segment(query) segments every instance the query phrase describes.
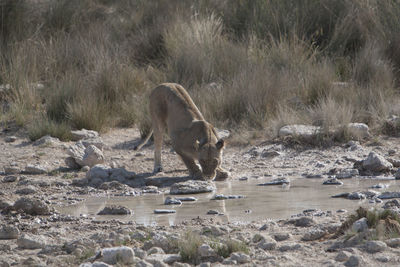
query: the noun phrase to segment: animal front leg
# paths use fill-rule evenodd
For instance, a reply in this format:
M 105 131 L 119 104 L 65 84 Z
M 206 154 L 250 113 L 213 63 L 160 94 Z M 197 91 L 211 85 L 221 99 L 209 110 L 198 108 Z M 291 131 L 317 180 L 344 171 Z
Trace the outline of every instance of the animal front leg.
M 203 179 L 203 175 L 201 170 L 194 160 L 190 158 L 183 155 L 180 155 L 182 159 L 182 160 L 188 169 L 189 171 L 189 176 L 193 179 Z
M 218 167 L 216 170 L 216 175 L 215 180 L 218 181 L 223 181 L 227 179 L 229 177 L 230 173 L 222 168 L 223 167 Z

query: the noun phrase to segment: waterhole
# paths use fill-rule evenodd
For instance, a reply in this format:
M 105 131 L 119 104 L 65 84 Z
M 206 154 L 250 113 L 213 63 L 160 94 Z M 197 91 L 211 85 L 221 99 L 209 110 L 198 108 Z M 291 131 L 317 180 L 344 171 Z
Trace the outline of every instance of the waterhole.
M 195 196 L 198 200 L 194 202 L 184 202 L 180 205 L 164 205 L 164 200 L 170 194 L 147 194 L 139 196 L 119 197 L 88 197 L 85 201 L 72 205 L 55 207 L 60 213 L 76 216 L 86 215 L 99 220 L 105 220 L 116 219 L 124 221 L 134 221 L 139 224 L 148 225 L 173 225 L 177 223 L 199 217 L 204 218 L 213 218 L 226 222 L 248 222 L 269 219 L 286 219 L 307 209 L 318 209 L 324 211 L 330 211 L 334 213 L 340 209 L 345 209 L 350 212 L 361 206 L 372 206 L 381 204 L 371 204 L 366 200 L 350 200 L 342 198 L 332 198 L 333 195 L 345 192 L 366 191 L 373 185 L 380 183 L 389 186 L 384 189 L 371 189 L 377 191 L 397 191 L 399 186 L 399 181 L 393 180 L 362 178 L 355 178 L 343 180 L 344 184 L 340 186 L 332 185 L 322 185 L 322 179 L 291 178 L 291 186 L 256 186 L 271 179 L 261 178 L 263 179 L 250 179 L 246 181 L 231 180 L 224 182 L 216 182 L 217 192 L 188 195 L 183 196 Z M 107 205 L 121 205 L 133 210 L 133 215 L 95 215 Z M 235 195 L 241 195 L 246 197 L 240 199 L 212 200 L 214 194 Z M 173 214 L 154 214 L 154 209 L 172 209 L 177 211 Z M 206 215 L 209 210 L 218 211 L 224 215 Z

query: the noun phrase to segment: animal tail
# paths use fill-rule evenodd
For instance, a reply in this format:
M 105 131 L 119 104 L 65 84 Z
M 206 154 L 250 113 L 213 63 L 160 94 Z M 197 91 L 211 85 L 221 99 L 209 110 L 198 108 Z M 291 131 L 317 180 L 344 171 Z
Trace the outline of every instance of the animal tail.
M 134 150 L 140 150 L 149 140 L 153 134 L 153 130 L 151 130 L 142 142 L 138 145 L 134 147 Z

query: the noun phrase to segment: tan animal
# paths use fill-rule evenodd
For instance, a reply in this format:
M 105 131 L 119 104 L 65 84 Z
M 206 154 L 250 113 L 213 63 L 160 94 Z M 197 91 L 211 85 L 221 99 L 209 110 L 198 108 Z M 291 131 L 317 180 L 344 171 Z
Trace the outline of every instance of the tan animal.
M 174 149 L 188 168 L 190 176 L 195 179 L 211 179 L 222 180 L 228 178 L 228 172 L 221 168 L 222 153 L 225 144 L 223 139 L 219 139 L 213 126 L 205 120 L 203 116 L 187 92 L 181 85 L 172 83 L 165 83 L 156 87 L 152 92 L 150 96 L 150 103 L 149 108 L 152 121 L 152 130 L 141 144 L 135 149 L 140 149 L 143 145 L 147 143 L 153 133 L 154 137 L 155 150 L 154 173 L 162 172 L 161 156 L 161 152 L 163 140 L 163 133 L 167 130 Z M 197 160 L 200 164 L 201 170 L 196 163 Z

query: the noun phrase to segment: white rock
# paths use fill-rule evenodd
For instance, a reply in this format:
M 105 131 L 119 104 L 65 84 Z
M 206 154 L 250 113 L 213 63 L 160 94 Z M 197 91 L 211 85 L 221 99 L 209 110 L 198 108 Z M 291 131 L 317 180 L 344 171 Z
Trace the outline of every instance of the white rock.
M 45 247 L 46 243 L 46 240 L 41 236 L 27 234 L 23 234 L 22 236 L 17 239 L 18 248 L 23 249 L 37 249 Z
M 304 241 L 313 241 L 322 238 L 326 233 L 327 232 L 321 229 L 315 228 L 317 229 L 312 229 L 303 236 L 302 239 Z
M 93 138 L 98 137 L 99 136 L 98 132 L 91 130 L 82 129 L 80 130 L 71 131 L 71 133 L 73 140 L 77 141 L 82 139 Z
M 349 123 L 347 126 L 348 131 L 351 136 L 357 138 L 365 138 L 370 136 L 369 129 L 368 125 L 367 125 L 363 123 Z
M 96 178 L 103 180 L 104 180 L 108 179 L 111 173 L 111 169 L 107 166 L 99 164 L 94 166 L 86 173 L 86 178 L 90 179 L 89 180 L 89 181 Z
M 392 167 L 393 169 L 393 165 L 382 156 L 374 152 L 370 152 L 367 158 L 362 163 L 363 168 L 374 172 L 378 172 L 389 171 Z
M 336 174 L 336 178 L 339 179 L 344 179 L 351 178 L 355 176 L 357 176 L 359 175 L 359 171 L 356 169 L 352 169 L 348 168 L 350 169 L 344 169 L 340 170 L 338 174 Z
M 125 264 L 129 264 L 134 263 L 135 256 L 133 251 L 131 247 L 122 246 L 120 247 L 105 248 L 102 250 L 103 260 L 104 262 L 110 264 L 115 264 L 118 262 Z
M 296 243 L 288 243 L 290 244 L 285 244 L 280 247 L 279 246 L 279 251 L 284 252 L 288 251 L 292 251 L 297 250 L 301 248 L 301 245 Z
M 356 255 L 351 255 L 348 260 L 344 263 L 344 266 L 349 267 L 353 267 L 362 266 L 364 264 L 364 260 L 362 256 Z
M 154 247 L 150 248 L 147 252 L 147 255 L 156 254 L 165 254 L 164 250 L 162 248 L 158 247 Z
M 237 263 L 242 264 L 250 262 L 250 256 L 241 252 L 235 252 L 230 255 L 230 259 L 237 262 Z
M 24 172 L 27 174 L 34 174 L 32 175 L 40 174 L 44 174 L 48 172 L 48 170 L 47 166 L 38 164 L 32 165 L 33 164 L 28 164 L 25 168 Z
M 0 229 L 0 240 L 3 239 L 17 239 L 19 235 L 20 232 L 19 229 L 13 226 L 9 225 L 3 225 Z
M 8 167 L 4 167 L 4 171 L 5 175 L 18 174 L 21 172 L 20 168 L 16 166 L 6 166 Z
M 396 191 L 398 192 L 385 192 L 381 193 L 378 197 L 380 199 L 387 199 L 396 198 L 400 198 L 400 191 Z
M 365 250 L 369 253 L 375 253 L 384 251 L 387 247 L 386 243 L 385 243 L 381 241 L 377 241 L 373 240 L 375 241 L 367 241 L 363 246 Z
M 91 167 L 95 165 L 104 163 L 104 160 L 105 158 L 101 150 L 99 150 L 96 146 L 92 145 L 90 145 L 86 148 L 85 149 L 84 154 L 81 161 L 76 160 L 77 163 L 82 166 L 87 166 Z
M 78 266 L 81 267 L 110 267 L 112 266 L 108 264 L 103 262 L 95 261 L 97 262 L 89 263 L 91 262 L 83 263 L 80 265 Z
M 52 146 L 56 145 L 60 143 L 60 140 L 57 138 L 51 137 L 50 135 L 46 135 L 37 140 L 32 144 L 35 146 Z
M 198 247 L 198 253 L 201 258 L 204 258 L 213 257 L 217 255 L 215 251 L 207 244 L 202 244 L 202 245 Z
M 310 138 L 314 136 L 320 132 L 321 131 L 321 127 L 308 125 L 287 125 L 279 129 L 279 137 L 290 136 L 298 136 L 304 138 Z
M 390 239 L 389 239 L 385 241 L 388 246 L 390 247 L 397 248 L 395 247 L 400 247 L 400 238 L 392 238 Z
M 104 145 L 104 143 L 101 137 L 95 137 L 97 138 L 92 138 L 80 140 L 79 142 L 80 142 L 86 147 L 91 146 L 89 145 L 93 145 L 95 146 L 102 151 L 103 151 Z
M 229 138 L 230 134 L 230 131 L 228 130 L 221 129 L 215 128 L 216 132 L 217 132 L 217 136 L 221 139 L 225 139 Z
M 22 211 L 28 214 L 33 215 L 47 215 L 50 213 L 50 209 L 46 203 L 45 203 L 41 200 L 37 199 L 33 199 L 25 197 L 22 197 L 16 201 L 13 206 L 14 210 L 18 211 Z
M 216 190 L 216 188 L 214 184 L 210 182 L 206 181 L 201 181 L 189 180 L 189 181 L 177 183 L 173 184 L 170 189 L 170 194 L 188 194 L 201 193 L 212 192 Z
M 364 217 L 354 222 L 352 226 L 352 230 L 356 232 L 362 232 L 368 229 L 367 218 Z
M 164 205 L 180 205 L 183 203 L 180 200 L 173 198 L 169 196 L 167 196 L 164 202 Z
M 343 262 L 347 261 L 350 258 L 351 254 L 351 253 L 347 251 L 343 251 L 339 252 L 335 258 L 336 261 Z

